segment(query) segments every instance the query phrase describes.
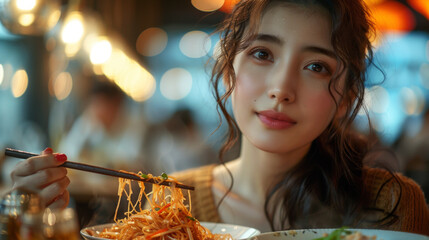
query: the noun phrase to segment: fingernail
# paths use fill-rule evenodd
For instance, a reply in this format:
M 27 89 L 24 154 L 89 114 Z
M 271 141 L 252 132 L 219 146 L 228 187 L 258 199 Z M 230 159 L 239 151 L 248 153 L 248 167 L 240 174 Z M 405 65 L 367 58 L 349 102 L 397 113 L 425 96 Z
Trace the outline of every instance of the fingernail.
M 47 147 L 43 152 L 46 154 L 52 154 L 53 153 L 53 149 L 49 147 Z
M 65 162 L 67 160 L 67 156 L 64 154 L 55 154 L 55 159 L 60 162 Z

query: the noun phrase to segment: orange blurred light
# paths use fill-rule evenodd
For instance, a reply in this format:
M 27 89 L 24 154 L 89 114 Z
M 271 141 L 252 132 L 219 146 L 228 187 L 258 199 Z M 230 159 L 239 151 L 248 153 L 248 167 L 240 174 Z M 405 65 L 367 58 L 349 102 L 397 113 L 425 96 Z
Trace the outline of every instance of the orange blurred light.
M 394 1 L 389 1 L 373 6 L 372 7 L 372 11 L 373 15 L 376 25 L 377 29 L 381 31 L 411 31 L 415 26 L 415 20 L 413 14 L 410 9 L 409 9 L 404 5 L 398 2 Z
M 240 0 L 225 0 L 223 5 L 222 6 L 219 10 L 223 12 L 230 13 L 231 13 L 234 7 Z
M 224 0 L 191 0 L 192 5 L 197 9 L 204 12 L 211 12 L 217 10 L 224 5 Z
M 370 6 L 382 3 L 383 2 L 387 0 L 364 0 L 365 3 L 369 6 Z
M 429 1 L 427 0 L 407 0 L 410 5 L 411 6 L 417 11 L 427 18 L 428 20 L 429 18 Z

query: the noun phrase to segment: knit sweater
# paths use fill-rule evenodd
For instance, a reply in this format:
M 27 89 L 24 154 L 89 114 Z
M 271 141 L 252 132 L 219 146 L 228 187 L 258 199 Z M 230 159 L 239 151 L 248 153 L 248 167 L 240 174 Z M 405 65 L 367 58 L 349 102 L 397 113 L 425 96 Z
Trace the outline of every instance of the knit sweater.
M 392 225 L 382 228 L 386 230 L 392 230 L 429 235 L 429 208 L 425 201 L 425 197 L 419 186 L 412 180 L 400 174 L 396 174 L 402 187 L 402 194 L 399 196 L 398 184 L 393 181 L 386 181 L 393 177 L 389 172 L 381 169 L 371 168 L 365 168 L 363 173 L 364 177 L 364 186 L 369 195 L 372 199 L 376 200 L 373 207 L 390 210 L 400 197 L 399 205 L 394 214 L 400 218 Z M 209 222 L 223 222 L 217 210 L 212 189 L 213 175 L 213 171 L 216 165 L 210 165 L 171 174 L 176 177 L 181 182 L 185 184 L 195 186 L 195 191 L 191 191 L 192 215 L 200 221 Z

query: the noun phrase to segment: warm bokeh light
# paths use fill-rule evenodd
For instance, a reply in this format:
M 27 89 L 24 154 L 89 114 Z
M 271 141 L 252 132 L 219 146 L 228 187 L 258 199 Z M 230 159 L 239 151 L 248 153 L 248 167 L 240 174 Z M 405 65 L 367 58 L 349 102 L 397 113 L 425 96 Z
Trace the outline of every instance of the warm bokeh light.
M 159 54 L 165 49 L 167 45 L 168 39 L 167 33 L 162 29 L 154 27 L 144 30 L 138 37 L 136 43 L 136 48 L 137 52 L 144 56 L 150 57 L 155 56 Z
M 18 18 L 18 22 L 23 26 L 30 26 L 35 20 L 35 15 L 32 13 L 28 13 L 26 14 L 21 14 Z
M 78 53 L 81 48 L 80 44 L 66 44 L 64 50 L 64 54 L 65 52 L 66 56 L 71 58 L 72 57 L 76 55 Z
M 405 87 L 400 90 L 401 103 L 402 102 L 403 104 L 402 109 L 406 115 L 417 115 L 421 114 L 424 108 L 425 103 L 424 102 L 424 95 L 419 88 L 416 87 L 412 88 Z
M 197 9 L 204 12 L 210 12 L 215 11 L 221 8 L 224 4 L 224 0 L 191 0 L 192 5 Z
M 150 98 L 154 94 L 156 86 L 156 82 L 153 76 L 145 69 L 136 64 L 137 65 L 129 70 L 127 81 L 129 86 L 128 93 L 131 98 L 136 101 L 141 102 L 146 100 Z
M 424 16 L 429 20 L 429 0 L 407 0 L 407 1 L 413 8 Z
M 223 5 L 219 10 L 223 12 L 230 13 L 231 13 L 235 5 L 239 2 L 241 1 L 239 0 L 225 0 Z
M 204 56 L 207 55 L 211 47 L 211 40 L 208 34 L 204 32 L 200 31 L 190 31 L 183 36 L 180 41 L 179 46 L 180 49 L 183 54 L 191 58 L 199 58 Z
M 375 23 L 378 30 L 383 31 L 405 31 L 407 32 L 412 30 L 415 26 L 415 20 L 412 11 L 406 6 L 398 2 L 394 1 L 386 1 L 371 7 Z
M 68 97 L 71 91 L 73 86 L 73 82 L 72 77 L 69 72 L 62 72 L 54 79 L 53 84 L 53 88 L 55 97 L 59 100 L 62 100 Z
M 36 0 L 16 0 L 16 5 L 17 9 L 21 10 L 22 11 L 30 11 L 34 9 L 36 5 Z
M 55 10 L 53 11 L 52 11 L 48 18 L 47 24 L 48 28 L 49 29 L 53 28 L 58 22 L 59 18 L 60 20 L 61 15 L 61 11 L 59 10 Z
M 83 35 L 85 31 L 84 25 L 83 18 L 82 14 L 79 12 L 72 12 L 66 17 L 61 33 L 61 38 L 64 43 L 69 43 L 67 44 L 76 43 L 82 40 Z
M 112 46 L 109 40 L 105 37 L 100 37 L 100 38 L 92 47 L 90 51 L 90 60 L 92 64 L 101 64 L 107 61 L 110 57 L 112 53 Z
M 12 79 L 11 90 L 14 97 L 17 98 L 21 97 L 25 92 L 28 86 L 28 77 L 27 72 L 23 69 L 21 69 L 16 71 Z
M 4 77 L 4 69 L 2 64 L 0 64 L 0 85 L 2 85 Z
M 375 5 L 381 3 L 385 1 L 388 1 L 386 0 L 364 0 L 365 3 L 369 6 Z
M 192 86 L 192 77 L 190 73 L 186 70 L 182 68 L 174 68 L 167 71 L 162 77 L 160 83 L 160 90 L 162 95 L 166 98 L 172 100 L 178 100 L 184 98 L 188 95 L 191 90 Z
M 138 63 L 134 60 L 130 58 L 121 50 L 117 49 L 113 49 L 111 57 L 105 62 L 101 66 L 101 72 L 107 77 L 116 83 L 122 90 L 134 100 L 139 102 L 144 101 L 148 99 L 152 96 L 155 91 L 156 83 L 154 77 L 144 68 Z

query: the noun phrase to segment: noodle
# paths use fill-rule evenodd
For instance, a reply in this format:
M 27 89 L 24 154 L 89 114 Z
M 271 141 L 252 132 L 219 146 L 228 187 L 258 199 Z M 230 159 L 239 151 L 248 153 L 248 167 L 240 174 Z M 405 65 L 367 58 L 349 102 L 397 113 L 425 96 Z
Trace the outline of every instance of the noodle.
M 144 178 L 152 178 L 158 183 L 165 181 L 173 182 L 171 186 L 167 186 L 154 184 L 152 192 L 148 194 L 145 193 L 145 187 L 143 182 L 138 182 L 140 189 L 139 195 L 137 201 L 133 204 L 131 200 L 132 191 L 131 180 L 127 179 L 119 179 L 118 194 L 119 198 L 115 214 L 114 220 L 116 224 L 110 228 L 105 229 L 99 233 L 93 233 L 95 236 L 108 239 L 115 239 L 124 240 L 137 239 L 170 240 L 174 239 L 181 240 L 213 240 L 232 239 L 231 234 L 213 234 L 191 215 L 191 206 L 190 193 L 188 189 L 189 207 L 184 204 L 185 199 L 181 189 L 174 186 L 179 182 L 175 179 L 164 174 L 159 177 L 155 177 L 150 174 L 146 175 L 139 172 L 139 174 L 134 174 Z M 117 214 L 121 198 L 124 194 L 128 202 L 128 208 L 125 219 L 117 220 Z M 142 201 L 143 195 L 147 198 L 149 209 L 142 209 Z

